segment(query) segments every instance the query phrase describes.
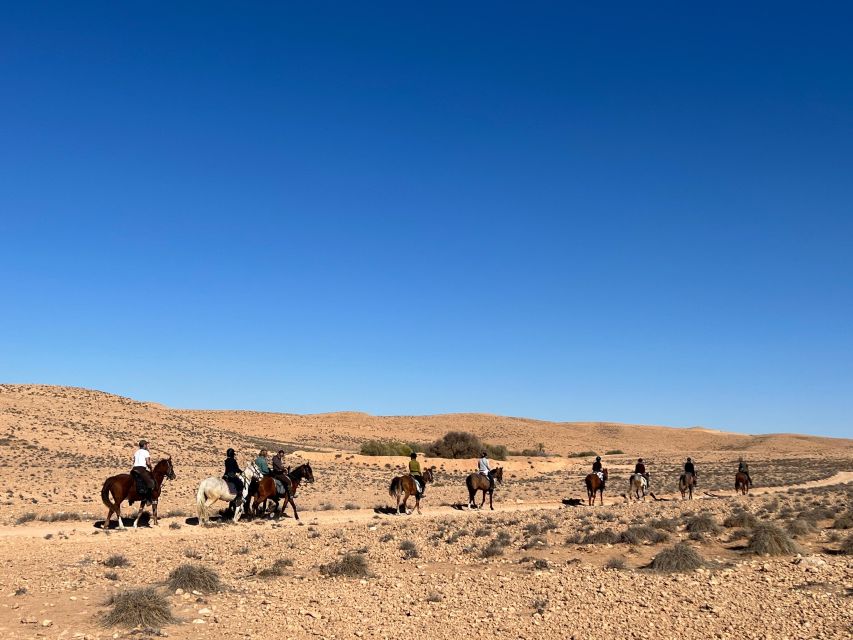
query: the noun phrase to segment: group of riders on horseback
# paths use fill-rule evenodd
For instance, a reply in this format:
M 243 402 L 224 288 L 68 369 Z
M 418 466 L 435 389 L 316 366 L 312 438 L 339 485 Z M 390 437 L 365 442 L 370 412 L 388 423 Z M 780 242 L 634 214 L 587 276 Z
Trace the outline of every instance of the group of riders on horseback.
M 245 470 L 239 467 L 234 448 L 229 448 L 226 453 L 223 478 L 208 478 L 199 486 L 198 501 L 200 519 L 205 521 L 207 507 L 217 500 L 226 500 L 234 512 L 234 521 L 238 520 L 250 498 L 254 496 L 253 511 L 266 506 L 267 500 L 273 500 L 280 511 L 279 498 L 284 498 L 284 506 L 291 503 L 296 520 L 298 515 L 293 499 L 300 481 L 314 482 L 313 473 L 309 464 L 304 464 L 292 470 L 286 464 L 284 450 L 280 450 L 272 459 L 272 468 L 268 462 L 269 452 L 264 448 Z M 118 475 L 107 479 L 102 490 L 102 499 L 109 510 L 107 524 L 113 513 L 117 514 L 121 528 L 120 503 L 125 499 L 151 505 L 155 525 L 157 520 L 157 502 L 164 477 L 175 478 L 170 457 L 152 466 L 147 440 L 142 439 L 133 457 L 133 465 L 129 475 Z M 411 452 L 408 464 L 408 475 L 393 478 L 389 491 L 390 495 L 397 498 L 397 512 L 400 512 L 401 497 L 404 512 L 409 497 L 414 495 L 418 512 L 420 500 L 424 497 L 427 484 L 433 481 L 435 467 L 422 469 L 417 452 Z M 503 471 L 500 467 L 492 469 L 486 450 L 482 452 L 477 464 L 477 471 L 465 478 L 469 494 L 468 507 L 476 507 L 475 498 L 477 491 L 483 491 L 482 507 L 488 494 L 492 510 L 495 480 L 502 481 Z M 595 493 L 600 493 L 602 502 L 607 473 L 600 456 L 596 456 L 586 482 L 590 504 L 595 504 Z M 650 476 L 643 460 L 639 457 L 629 480 L 630 490 L 628 497 L 633 493 L 639 498 L 650 486 Z M 697 486 L 698 476 L 694 462 L 688 456 L 678 485 L 683 497 Z M 735 489 L 747 493 L 752 483 L 747 463 L 740 457 Z
M 604 486 L 607 479 L 607 470 L 603 468 L 601 456 L 596 456 L 592 466 L 592 473 L 587 477 L 586 482 L 590 504 L 594 504 L 594 497 L 596 492 L 600 492 L 602 504 Z M 643 459 L 639 458 L 629 479 L 629 488 L 628 499 L 633 493 L 639 500 L 641 491 L 643 496 L 650 487 L 650 475 L 647 471 Z M 692 492 L 699 482 L 695 464 L 691 457 L 687 457 L 682 473 L 679 479 L 679 488 L 684 498 L 688 493 L 692 499 Z M 739 458 L 735 486 L 736 491 L 747 493 L 752 482 L 749 472 L 748 464 L 742 458 Z

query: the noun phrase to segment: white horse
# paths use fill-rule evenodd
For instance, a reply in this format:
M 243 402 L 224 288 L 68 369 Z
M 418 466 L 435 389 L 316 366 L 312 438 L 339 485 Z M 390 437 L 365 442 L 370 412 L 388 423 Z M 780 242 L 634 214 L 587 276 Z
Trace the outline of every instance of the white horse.
M 225 480 L 215 477 L 208 477 L 201 482 L 197 493 L 197 501 L 199 524 L 206 524 L 209 520 L 209 507 L 217 501 L 222 500 L 229 503 L 236 500 L 233 522 L 238 522 L 243 512 L 250 485 L 253 478 L 260 478 L 262 474 L 255 464 L 251 462 L 246 467 L 241 475 L 243 486 L 242 494 L 238 496 L 232 492 Z
M 645 502 L 646 492 L 649 487 L 649 481 L 650 475 L 647 473 L 648 477 L 638 473 L 632 473 L 629 478 L 629 483 L 628 500 L 632 500 L 632 494 L 637 497 L 638 502 L 641 498 L 639 493 L 642 493 L 642 500 Z

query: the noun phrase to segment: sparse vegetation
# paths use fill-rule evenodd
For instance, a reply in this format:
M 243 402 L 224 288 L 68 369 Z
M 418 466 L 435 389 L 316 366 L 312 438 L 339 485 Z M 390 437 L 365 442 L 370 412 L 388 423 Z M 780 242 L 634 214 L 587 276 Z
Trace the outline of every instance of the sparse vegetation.
M 612 450 L 605 451 L 605 455 L 619 455 L 624 454 L 624 451 L 620 449 L 616 449 Z
M 707 533 L 716 534 L 720 532 L 720 527 L 710 514 L 704 513 L 699 514 L 688 518 L 685 523 L 685 528 L 688 533 Z
M 853 513 L 849 511 L 840 515 L 833 521 L 832 528 L 842 530 L 853 529 Z
M 451 431 L 428 446 L 425 452 L 432 457 L 456 459 L 465 458 L 478 458 L 484 449 L 492 459 L 499 460 L 505 460 L 508 453 L 507 448 L 502 445 L 492 445 L 483 443 L 477 436 L 468 432 L 456 431 Z
M 399 549 L 404 552 L 404 558 L 409 559 L 421 557 L 415 543 L 410 540 L 402 540 L 399 546 Z
M 111 608 L 103 617 L 102 621 L 105 626 L 118 626 L 126 628 L 140 627 L 145 628 L 158 628 L 175 621 L 168 599 L 153 588 L 148 587 L 123 591 L 110 597 L 105 604 Z
M 702 558 L 688 543 L 682 542 L 659 553 L 652 561 L 650 568 L 659 572 L 682 572 L 693 571 L 699 568 L 704 564 Z
M 730 528 L 752 528 L 757 524 L 758 520 L 754 515 L 747 511 L 740 510 L 734 512 L 723 520 L 723 526 Z
M 595 451 L 591 451 L 587 450 L 588 451 L 574 452 L 569 454 L 569 457 L 579 458 L 594 457 L 598 455 Z
M 330 577 L 334 576 L 353 577 L 367 577 L 370 575 L 367 561 L 363 555 L 352 553 L 348 553 L 340 559 L 321 566 L 320 570 L 322 574 Z
M 797 537 L 807 536 L 814 531 L 814 526 L 809 521 L 802 519 L 796 519 L 787 524 L 787 530 L 792 536 Z
M 110 568 L 117 568 L 129 566 L 130 562 L 124 555 L 119 554 L 115 554 L 110 556 L 103 561 L 103 565 Z
M 423 451 L 423 447 L 415 443 L 408 443 L 392 440 L 370 440 L 362 443 L 359 451 L 361 455 L 370 456 L 408 456 L 413 452 L 418 452 Z
M 626 563 L 624 558 L 619 556 L 612 557 L 606 562 L 605 567 L 609 569 L 624 570 L 626 567 Z
M 194 590 L 206 593 L 212 593 L 221 590 L 222 586 L 219 576 L 216 571 L 202 565 L 195 563 L 185 563 L 172 570 L 168 577 L 168 583 L 170 588 L 174 590 L 181 588 L 186 591 L 192 591 Z
M 767 523 L 760 523 L 753 528 L 747 549 L 752 553 L 759 555 L 792 555 L 800 552 L 800 548 L 788 535 L 785 531 L 775 525 Z
M 669 540 L 669 533 L 659 530 L 649 526 L 640 525 L 630 527 L 620 534 L 620 541 L 629 544 L 640 544 L 644 542 L 648 542 L 655 544 Z

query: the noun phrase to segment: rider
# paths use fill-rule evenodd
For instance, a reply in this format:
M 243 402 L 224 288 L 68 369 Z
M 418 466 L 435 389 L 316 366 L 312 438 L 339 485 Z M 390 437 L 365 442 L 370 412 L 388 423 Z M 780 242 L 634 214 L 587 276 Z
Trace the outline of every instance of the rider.
M 481 474 L 486 476 L 489 480 L 489 487 L 492 491 L 494 487 L 494 479 L 491 474 L 491 470 L 486 450 L 481 451 L 481 456 L 478 462 L 478 472 Z
M 148 450 L 148 441 L 143 439 L 139 441 L 139 449 L 134 453 L 133 466 L 131 472 L 132 477 L 136 480 L 137 488 L 144 487 L 144 495 L 141 496 L 143 503 L 146 499 L 150 500 L 155 486 L 155 482 L 151 472 L 150 454 Z
M 749 473 L 748 463 L 745 462 L 742 457 L 739 458 L 738 471 L 740 473 L 744 473 L 747 477 L 749 486 L 753 484 Z
M 684 470 L 685 474 L 689 473 L 693 475 L 694 482 L 694 486 L 698 486 L 697 477 L 694 464 L 691 457 L 688 457 L 686 461 L 684 466 Z
M 225 472 L 223 476 L 224 480 L 234 483 L 237 495 L 241 497 L 244 487 L 244 483 L 242 477 L 243 472 L 240 468 L 235 457 L 235 452 L 233 448 L 228 448 L 225 461 Z
M 263 448 L 259 453 L 258 457 L 255 460 L 255 464 L 260 472 L 265 476 L 271 475 L 271 472 L 268 463 L 267 464 L 268 451 Z
M 272 458 L 273 467 L 271 475 L 274 477 L 278 477 L 281 478 L 287 474 L 288 470 L 284 463 L 284 458 L 285 454 L 284 450 L 279 450 L 277 454 Z
M 596 456 L 596 458 L 592 466 L 592 472 L 597 474 L 601 472 L 603 467 L 602 466 L 601 458 L 600 456 Z
M 418 498 L 422 498 L 425 493 L 425 482 L 422 473 L 420 464 L 417 459 L 417 453 L 413 451 L 410 455 L 410 460 L 408 464 L 409 473 L 414 479 L 419 490 Z

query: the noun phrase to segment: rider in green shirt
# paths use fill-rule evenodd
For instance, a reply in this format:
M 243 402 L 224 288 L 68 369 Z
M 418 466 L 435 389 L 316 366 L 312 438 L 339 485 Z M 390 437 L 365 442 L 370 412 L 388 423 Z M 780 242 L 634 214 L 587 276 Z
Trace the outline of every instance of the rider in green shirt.
M 261 450 L 258 456 L 255 461 L 255 463 L 258 468 L 264 476 L 270 475 L 270 469 L 267 460 L 268 452 L 265 450 Z
M 409 473 L 416 481 L 420 488 L 419 497 L 423 497 L 425 490 L 425 482 L 423 478 L 420 464 L 417 460 L 417 453 L 413 451 L 410 455 L 409 468 Z

